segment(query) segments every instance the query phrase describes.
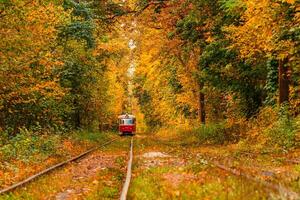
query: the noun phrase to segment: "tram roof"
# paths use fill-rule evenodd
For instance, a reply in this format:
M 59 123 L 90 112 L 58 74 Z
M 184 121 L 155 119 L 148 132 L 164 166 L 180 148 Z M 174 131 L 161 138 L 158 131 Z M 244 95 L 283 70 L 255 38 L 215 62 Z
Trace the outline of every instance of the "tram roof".
M 117 118 L 121 119 L 128 118 L 135 118 L 135 116 L 133 115 L 127 114 L 123 114 L 125 115 L 121 115 Z

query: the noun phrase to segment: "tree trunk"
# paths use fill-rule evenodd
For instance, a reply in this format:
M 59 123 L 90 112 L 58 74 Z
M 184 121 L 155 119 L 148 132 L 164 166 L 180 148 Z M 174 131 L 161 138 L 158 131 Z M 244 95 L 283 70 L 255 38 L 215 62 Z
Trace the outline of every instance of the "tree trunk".
M 199 117 L 201 124 L 205 124 L 206 120 L 205 117 L 206 119 L 205 106 L 205 96 L 203 92 L 202 93 L 203 86 L 204 88 L 203 83 L 200 83 L 199 86 L 200 91 L 199 96 L 199 107 L 198 111 Z
M 81 124 L 80 111 L 79 104 L 77 99 L 74 99 L 74 105 L 75 109 L 74 118 L 75 128 L 77 129 L 81 128 Z
M 279 77 L 279 103 L 280 105 L 284 103 L 288 103 L 289 101 L 289 77 L 288 75 L 289 71 L 287 66 L 285 66 L 288 61 L 288 59 L 284 59 L 279 61 Z

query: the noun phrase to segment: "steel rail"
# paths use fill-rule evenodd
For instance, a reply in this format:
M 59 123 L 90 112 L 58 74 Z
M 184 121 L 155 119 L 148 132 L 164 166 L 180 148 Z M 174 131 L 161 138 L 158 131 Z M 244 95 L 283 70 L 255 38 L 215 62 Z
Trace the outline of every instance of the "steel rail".
M 120 200 L 125 200 L 127 199 L 127 195 L 131 179 L 132 173 L 132 169 L 133 153 L 133 138 L 131 138 L 130 150 L 129 155 L 129 159 L 127 167 L 127 171 L 125 183 L 124 183 L 120 198 Z
M 0 191 L 0 195 L 2 195 L 8 192 L 10 192 L 32 181 L 37 178 L 41 177 L 41 176 L 46 174 L 69 163 L 80 159 L 81 158 L 96 150 L 104 147 L 110 144 L 118 139 L 119 138 L 115 138 L 105 143 L 100 146 L 96 147 L 94 147 L 82 153 L 81 154 L 67 160 L 50 167 L 34 175 L 29 177 L 22 181 L 12 185 L 13 186 L 10 186 L 1 190 Z

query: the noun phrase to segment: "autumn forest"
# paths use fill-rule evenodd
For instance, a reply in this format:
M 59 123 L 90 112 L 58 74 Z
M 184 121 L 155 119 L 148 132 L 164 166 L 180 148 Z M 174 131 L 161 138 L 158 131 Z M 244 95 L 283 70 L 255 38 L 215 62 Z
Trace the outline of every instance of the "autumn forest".
M 0 196 L 0 199 L 118 199 L 124 179 L 126 167 L 129 137 L 118 137 L 118 116 L 127 113 L 136 115 L 136 126 L 133 176 L 127 197 L 134 199 L 300 199 L 300 0 L 88 0 L 0 0 L 0 191 L 40 171 L 111 139 L 117 137 L 117 142 L 77 163 L 79 170 L 73 165 L 63 172 L 56 171 L 29 184 L 25 190 L 21 188 Z M 101 169 L 82 171 L 87 166 L 96 167 L 98 161 L 103 165 Z M 51 188 L 46 183 L 54 176 Z M 74 177 L 80 177 L 83 181 L 74 181 Z

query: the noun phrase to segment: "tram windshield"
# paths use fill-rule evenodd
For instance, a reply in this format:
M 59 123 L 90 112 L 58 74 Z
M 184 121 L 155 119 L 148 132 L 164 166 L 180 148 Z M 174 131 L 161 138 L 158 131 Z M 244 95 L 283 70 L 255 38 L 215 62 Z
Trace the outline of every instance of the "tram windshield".
M 132 119 L 121 119 L 121 124 L 126 125 L 133 125 L 134 124 L 134 120 Z

